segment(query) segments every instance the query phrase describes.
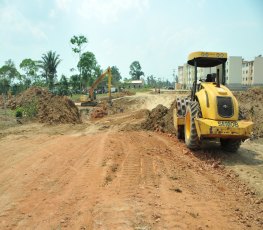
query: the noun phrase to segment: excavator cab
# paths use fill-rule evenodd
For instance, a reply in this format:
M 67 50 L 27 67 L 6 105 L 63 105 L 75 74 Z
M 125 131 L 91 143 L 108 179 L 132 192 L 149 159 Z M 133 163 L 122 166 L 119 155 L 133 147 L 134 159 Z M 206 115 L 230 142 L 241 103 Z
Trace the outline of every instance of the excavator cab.
M 108 100 L 109 105 L 112 105 L 111 90 L 111 78 L 112 80 L 111 68 L 109 67 L 108 66 L 107 70 L 102 73 L 94 82 L 88 91 L 88 97 L 87 95 L 83 95 L 80 97 L 81 105 L 82 106 L 95 106 L 98 104 L 96 100 L 96 94 L 95 90 L 98 84 L 102 81 L 104 77 L 108 75 L 108 97 L 109 95 Z
M 210 139 L 219 138 L 223 149 L 230 152 L 236 152 L 240 146 L 242 140 L 248 139 L 251 135 L 253 122 L 245 120 L 241 117 L 237 100 L 230 90 L 225 85 L 225 64 L 227 60 L 227 53 L 217 52 L 194 52 L 189 55 L 188 60 L 188 64 L 194 67 L 194 80 L 190 98 L 177 98 L 177 103 L 173 113 L 174 117 L 174 125 L 176 132 L 178 138 L 185 140 L 187 147 L 194 150 L 200 148 L 203 140 L 206 139 Z M 204 81 L 197 85 L 197 67 L 209 68 L 212 67 L 216 67 L 216 75 L 213 80 L 213 75 L 208 75 L 205 81 Z M 220 75 L 220 68 L 222 72 Z

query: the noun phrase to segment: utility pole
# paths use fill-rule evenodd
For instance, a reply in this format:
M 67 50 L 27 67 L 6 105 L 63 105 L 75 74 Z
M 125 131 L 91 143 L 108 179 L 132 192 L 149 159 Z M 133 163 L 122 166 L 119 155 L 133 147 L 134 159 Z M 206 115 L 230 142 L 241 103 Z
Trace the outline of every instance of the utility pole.
M 173 74 L 174 86 L 175 88 L 176 78 L 176 74 L 175 73 L 176 69 L 173 69 Z

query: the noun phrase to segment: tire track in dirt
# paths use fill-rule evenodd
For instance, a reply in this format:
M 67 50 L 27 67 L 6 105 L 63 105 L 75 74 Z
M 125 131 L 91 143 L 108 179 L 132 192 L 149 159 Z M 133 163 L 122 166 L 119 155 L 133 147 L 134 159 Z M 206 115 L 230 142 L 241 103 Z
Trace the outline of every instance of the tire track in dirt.
M 15 187 L 22 192 L 22 196 L 9 191 L 5 192 L 9 194 L 9 200 L 14 200 L 12 207 L 3 208 L 4 217 L 7 217 L 11 212 L 15 217 L 11 220 L 6 218 L 1 223 L 8 229 L 20 228 L 26 225 L 30 221 L 30 225 L 36 229 L 40 224 L 40 229 L 63 226 L 70 226 L 72 218 L 78 221 L 79 217 L 72 216 L 72 209 L 78 216 L 82 216 L 82 210 L 78 208 L 82 207 L 80 200 L 87 200 L 87 207 L 91 206 L 94 200 L 94 189 L 100 185 L 98 182 L 103 180 L 103 176 L 100 177 L 101 172 L 101 152 L 105 149 L 104 144 L 107 135 L 103 134 L 96 137 L 90 138 L 86 141 L 86 137 L 56 137 L 47 145 L 45 142 L 45 147 L 40 145 L 38 150 L 31 156 L 30 160 L 25 159 L 20 164 L 16 165 L 15 170 L 22 172 L 26 175 L 19 183 L 12 183 L 15 181 L 1 181 L 5 184 L 10 187 L 10 182 Z M 47 215 L 43 219 L 39 219 L 43 210 L 47 210 Z M 7 198 L 1 197 L 1 205 Z M 94 147 L 94 143 L 98 144 L 99 148 Z M 83 213 L 88 209 L 84 207 Z M 16 175 L 17 178 L 22 175 Z M 26 179 L 30 177 L 30 181 Z M 7 173 L 13 173 L 8 171 Z
M 120 137 L 114 142 L 114 150 L 118 149 L 117 153 L 113 153 L 109 160 L 119 165 L 115 178 L 112 174 L 113 181 L 106 185 L 103 194 L 104 199 L 100 200 L 99 204 L 95 206 L 94 211 L 95 216 L 94 219 L 95 224 L 93 229 L 151 229 L 152 219 L 153 218 L 151 214 L 153 207 L 155 210 L 154 202 L 155 196 L 152 190 L 158 186 L 155 181 L 156 179 L 154 173 L 154 162 L 149 157 L 145 158 L 138 147 L 134 143 L 138 141 L 138 137 L 134 137 L 133 135 L 126 135 L 126 133 L 124 138 Z M 143 199 L 147 195 L 147 200 Z
M 211 227 L 219 229 L 226 225 L 228 229 L 245 229 L 253 225 L 255 229 L 260 229 L 260 218 L 255 217 L 260 214 L 260 208 L 251 203 L 251 198 L 244 197 L 243 190 L 241 183 L 232 179 L 234 175 L 229 174 L 219 169 L 215 169 L 204 162 L 201 162 L 185 148 L 183 144 L 174 139 L 173 141 L 165 136 L 159 135 L 154 136 L 162 142 L 161 147 L 170 149 L 172 154 L 168 152 L 167 156 L 162 158 L 166 163 L 166 176 L 163 177 L 162 183 L 161 198 L 165 203 L 163 211 L 166 215 L 164 229 L 185 228 L 190 229 L 198 227 Z M 166 192 L 168 187 L 171 192 Z M 240 211 L 246 215 L 240 215 Z M 174 221 L 167 221 L 172 218 Z M 166 161 L 170 159 L 170 163 Z
M 4 154 L 5 158 L 0 166 L 0 179 L 1 185 L 0 192 L 0 229 L 68 229 L 186 229 L 207 228 L 230 229 L 245 229 L 249 226 L 254 229 L 260 229 L 262 205 L 255 206 L 251 197 L 245 197 L 233 175 L 212 167 L 199 159 L 193 154 L 185 149 L 184 145 L 175 139 L 159 133 L 139 131 L 123 132 L 114 132 L 110 130 L 93 134 L 51 136 L 40 135 L 29 140 L 21 139 Z M 5 150 L 6 143 L 1 140 L 0 147 Z M 23 148 L 23 152 L 18 151 Z
M 241 193 L 235 192 L 235 188 L 231 185 L 232 181 L 226 182 L 219 172 L 210 167 L 208 169 L 190 155 L 184 155 L 183 150 L 183 145 L 177 141 L 173 142 L 167 137 L 155 133 L 137 132 L 125 132 L 111 135 L 111 154 L 108 158 L 108 166 L 107 175 L 111 176 L 112 180 L 101 190 L 98 204 L 93 208 L 93 225 L 94 229 L 175 229 L 216 228 L 220 229 L 223 225 L 229 229 L 246 229 L 246 226 L 252 226 L 256 229 L 258 228 L 249 220 L 249 208 L 244 209 L 244 200 L 239 198 Z M 112 173 L 111 168 L 113 164 L 118 164 L 118 169 Z M 243 211 L 248 216 L 242 216 Z M 237 201 L 242 203 L 237 206 Z M 240 212 L 234 210 L 243 210 Z M 252 211 L 256 214 L 256 210 Z
M 94 211 L 94 223 L 95 221 L 94 229 L 133 229 L 133 224 L 134 220 L 129 217 L 135 216 L 135 204 L 134 200 L 138 194 L 137 193 L 137 185 L 139 184 L 140 166 L 140 159 L 130 153 L 134 153 L 130 148 L 134 149 L 129 140 L 125 139 L 124 141 L 122 137 L 117 137 L 116 133 L 116 139 L 111 139 L 112 147 L 111 145 L 112 150 L 116 150 L 108 158 L 109 169 L 105 178 L 106 182 L 103 193 L 103 197 L 100 201 L 98 205 L 95 206 Z M 118 167 L 118 170 L 114 176 L 114 172 L 113 164 Z

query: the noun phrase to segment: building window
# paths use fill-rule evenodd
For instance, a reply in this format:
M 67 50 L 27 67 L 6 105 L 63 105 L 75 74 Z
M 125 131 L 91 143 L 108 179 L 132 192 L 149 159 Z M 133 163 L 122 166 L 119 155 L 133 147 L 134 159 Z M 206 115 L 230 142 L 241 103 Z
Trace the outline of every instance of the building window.
M 246 75 L 248 72 L 248 70 L 246 70 Z

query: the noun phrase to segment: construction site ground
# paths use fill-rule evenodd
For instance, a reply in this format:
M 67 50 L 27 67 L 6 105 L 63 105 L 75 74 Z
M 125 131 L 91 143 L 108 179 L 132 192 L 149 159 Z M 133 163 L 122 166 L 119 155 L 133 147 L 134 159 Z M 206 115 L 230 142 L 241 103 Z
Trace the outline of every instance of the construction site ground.
M 147 115 L 147 109 L 153 109 L 159 104 L 169 107 L 176 97 L 174 92 L 158 94 L 143 93 L 117 99 L 112 102 L 115 107 L 108 115 L 98 119 L 88 119 L 88 113 L 82 113 L 83 124 L 67 124 L 53 125 L 30 122 L 20 125 L 5 121 L 10 126 L 2 128 L 0 135 L 0 229 L 99 229 L 103 230 L 120 229 L 133 229 L 140 230 L 163 229 L 263 229 L 263 142 L 260 138 L 244 142 L 237 154 L 229 154 L 222 152 L 218 143 L 208 143 L 205 149 L 194 152 L 187 149 L 184 143 L 171 134 L 166 133 L 143 130 L 140 125 Z

